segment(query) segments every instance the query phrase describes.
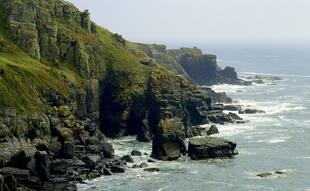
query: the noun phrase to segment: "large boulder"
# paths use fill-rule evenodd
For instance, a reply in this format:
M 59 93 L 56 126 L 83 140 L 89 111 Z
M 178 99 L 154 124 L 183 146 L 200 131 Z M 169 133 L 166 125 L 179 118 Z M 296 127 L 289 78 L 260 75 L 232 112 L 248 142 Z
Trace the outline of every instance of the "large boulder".
M 184 143 L 183 141 L 185 137 L 183 132 L 182 129 L 181 123 L 179 120 L 173 119 L 169 119 L 165 120 L 161 120 L 158 126 L 157 133 L 154 138 L 152 146 L 152 156 L 155 158 L 162 160 L 175 160 L 179 158 L 180 156 L 186 152 L 186 148 Z
M 204 159 L 213 158 L 231 157 L 234 155 L 236 146 L 237 144 L 231 141 L 222 138 L 212 137 L 197 137 L 189 140 L 188 153 L 189 156 L 194 160 Z

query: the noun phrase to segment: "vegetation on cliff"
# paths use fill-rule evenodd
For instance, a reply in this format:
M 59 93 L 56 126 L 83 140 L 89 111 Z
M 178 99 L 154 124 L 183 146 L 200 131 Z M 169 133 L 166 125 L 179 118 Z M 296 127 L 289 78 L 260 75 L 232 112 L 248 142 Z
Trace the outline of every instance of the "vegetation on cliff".
M 133 134 L 141 141 L 152 141 L 155 135 L 161 146 L 162 129 L 170 128 L 169 133 L 174 134 L 173 127 L 177 127 L 181 138 L 194 136 L 197 125 L 210 122 L 233 122 L 231 118 L 215 107 L 215 102 L 227 102 L 232 101 L 224 94 L 218 94 L 208 88 L 200 89 L 185 78 L 175 73 L 183 70 L 176 58 L 180 51 L 164 54 L 162 59 L 154 59 L 154 52 L 151 56 L 142 45 L 126 41 L 120 34 L 114 34 L 92 22 L 88 11 L 80 11 L 70 3 L 62 0 L 0 0 L 0 148 L 4 151 L 0 153 L 0 167 L 11 167 L 25 170 L 27 184 L 41 189 L 43 183 L 47 184 L 46 190 L 53 190 L 61 177 L 63 186 L 67 186 L 68 178 L 78 181 L 82 179 L 96 177 L 121 168 L 123 162 L 114 158 L 113 149 L 103 136 L 118 137 Z M 180 49 L 185 52 L 189 51 L 198 56 L 202 54 L 198 49 Z M 16 165 L 15 158 L 22 159 L 23 167 Z M 177 158 L 181 152 L 173 156 L 165 153 L 171 159 Z M 161 52 L 166 47 L 159 47 Z

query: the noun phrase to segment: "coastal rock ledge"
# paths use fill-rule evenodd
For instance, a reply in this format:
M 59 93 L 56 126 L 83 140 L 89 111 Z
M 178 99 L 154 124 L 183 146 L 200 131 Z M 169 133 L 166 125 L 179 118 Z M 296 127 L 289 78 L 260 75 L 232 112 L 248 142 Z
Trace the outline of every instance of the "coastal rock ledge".
M 189 140 L 188 153 L 192 160 L 196 160 L 212 158 L 222 158 L 231 157 L 237 153 L 235 149 L 237 145 L 236 143 L 222 138 L 214 137 L 197 137 Z

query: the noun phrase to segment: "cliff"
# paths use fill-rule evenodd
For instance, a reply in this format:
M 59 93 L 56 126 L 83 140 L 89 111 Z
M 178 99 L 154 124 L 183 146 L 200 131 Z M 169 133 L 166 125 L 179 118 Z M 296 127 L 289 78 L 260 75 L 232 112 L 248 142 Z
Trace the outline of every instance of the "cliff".
M 120 35 L 114 34 L 92 22 L 88 11 L 81 12 L 70 3 L 60 0 L 0 0 L 0 139 L 0 179 L 4 177 L 6 183 L 0 182 L 0 186 L 16 186 L 16 181 L 26 187 L 37 190 L 74 189 L 74 182 L 89 178 L 93 178 L 117 169 L 123 162 L 114 156 L 112 147 L 104 136 L 119 137 L 127 135 L 136 135 L 139 141 L 151 141 L 158 130 L 160 121 L 171 119 L 181 124 L 183 135 L 189 137 L 194 134 L 197 125 L 212 122 L 234 122 L 231 118 L 215 107 L 215 102 L 228 102 L 232 101 L 224 94 L 219 94 L 209 89 L 201 89 L 186 79 L 166 69 L 166 62 L 161 60 L 150 62 L 152 56 L 142 51 L 137 44 L 127 41 Z M 177 71 L 180 62 L 175 62 L 174 66 Z
M 137 44 L 140 50 L 146 53 L 150 57 L 156 61 L 164 68 L 175 73 L 180 74 L 189 80 L 199 85 L 208 85 L 221 84 L 225 83 L 228 84 L 249 85 L 248 83 L 238 78 L 237 73 L 233 67 L 227 67 L 223 69 L 217 64 L 217 59 L 216 55 L 205 54 L 199 49 L 195 47 L 193 48 L 167 49 L 165 45 L 150 44 Z

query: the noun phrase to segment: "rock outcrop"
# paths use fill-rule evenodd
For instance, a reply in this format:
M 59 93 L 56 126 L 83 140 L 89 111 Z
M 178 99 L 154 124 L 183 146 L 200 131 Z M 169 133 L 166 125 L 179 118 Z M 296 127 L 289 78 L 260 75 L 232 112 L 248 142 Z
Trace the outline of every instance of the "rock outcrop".
M 114 155 L 113 147 L 104 136 L 119 137 L 136 134 L 138 140 L 148 142 L 154 139 L 153 154 L 156 158 L 167 160 L 176 159 L 185 153 L 184 138 L 195 136 L 198 125 L 211 122 L 216 123 L 228 123 L 236 121 L 224 113 L 217 103 L 228 103 L 232 100 L 223 93 L 217 93 L 209 88 L 200 88 L 183 77 L 164 69 L 152 58 L 160 53 L 154 52 L 149 56 L 140 50 L 136 44 L 128 43 L 121 35 L 113 34 L 91 22 L 88 11 L 81 12 L 71 4 L 62 0 L 0 0 L 0 148 L 0 186 L 12 190 L 21 185 L 27 188 L 37 190 L 74 190 L 76 182 L 101 176 L 124 172 L 126 168 L 125 163 L 133 161 L 127 156 L 122 160 Z M 230 68 L 222 72 L 231 77 L 236 77 Z M 213 63 L 215 56 L 200 55 Z M 184 71 L 182 66 L 179 71 Z
M 197 138 L 189 139 L 188 154 L 191 158 L 191 159 L 196 160 L 212 158 L 218 158 L 231 157 L 236 154 L 235 149 L 237 144 L 233 142 L 222 138 L 210 137 L 199 137 Z

